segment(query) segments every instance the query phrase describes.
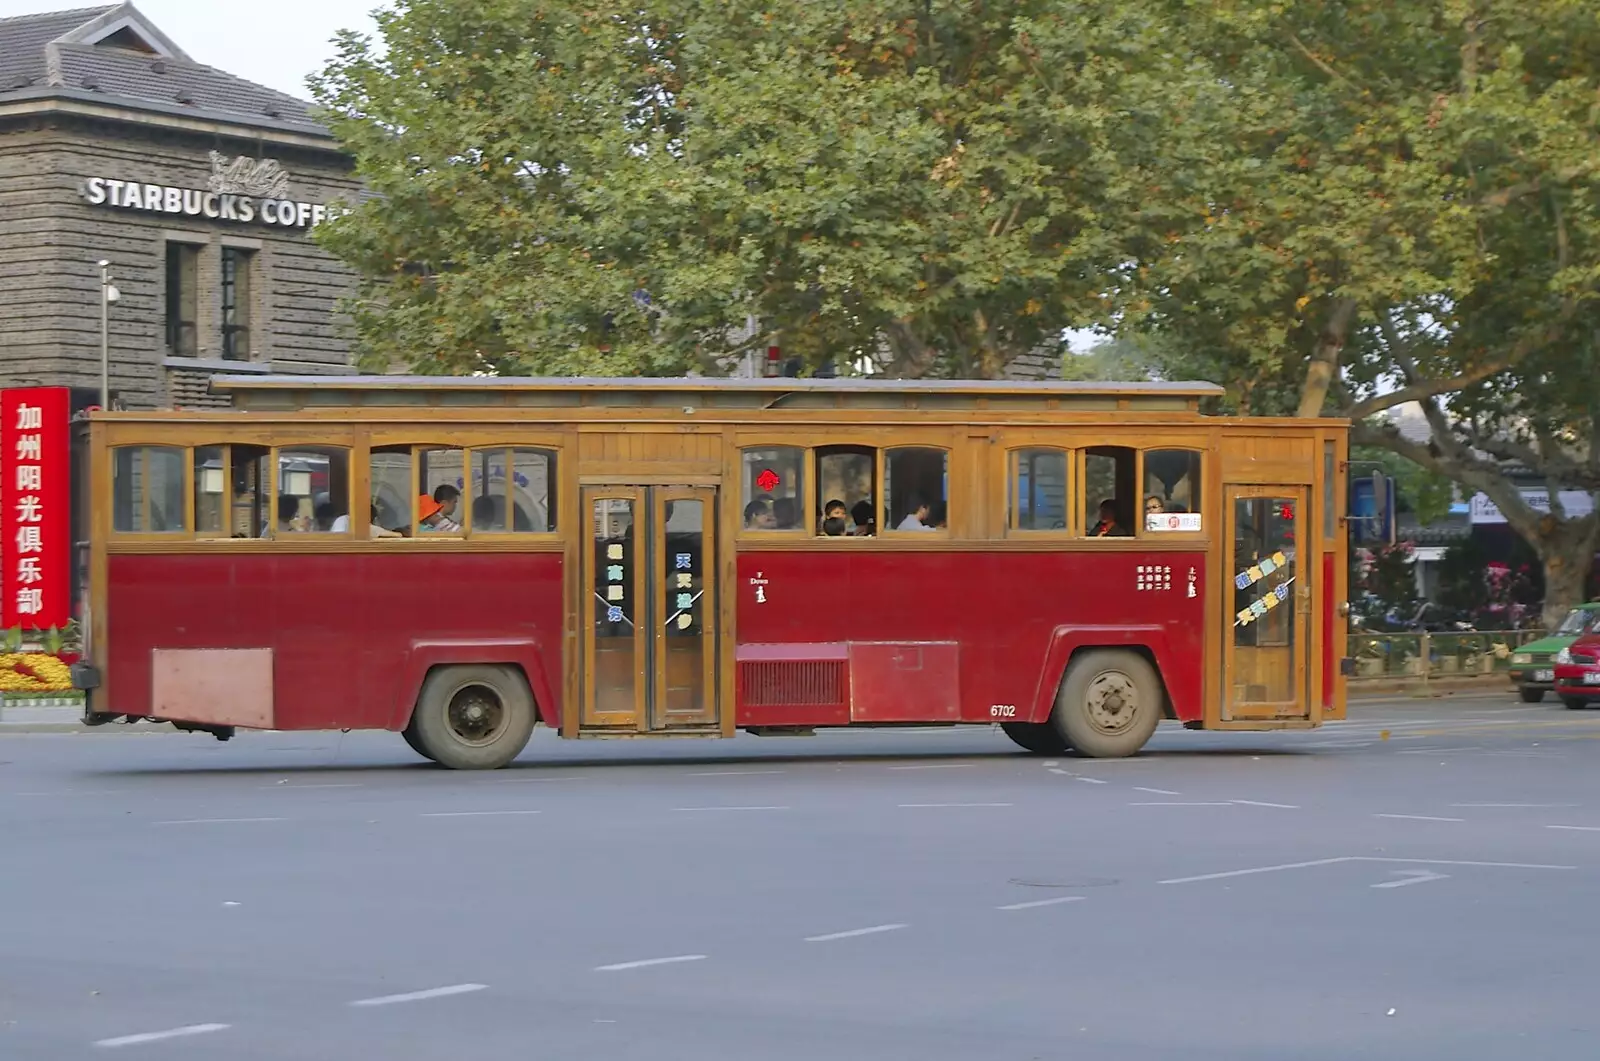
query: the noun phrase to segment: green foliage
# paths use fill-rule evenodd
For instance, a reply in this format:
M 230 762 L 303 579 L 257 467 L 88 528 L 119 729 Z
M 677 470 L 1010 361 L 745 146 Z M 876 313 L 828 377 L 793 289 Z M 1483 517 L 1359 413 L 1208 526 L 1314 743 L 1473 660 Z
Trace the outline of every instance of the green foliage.
M 811 362 L 876 355 L 897 375 L 997 376 L 1017 354 L 1058 344 L 1063 331 L 1109 313 L 1106 278 L 1127 259 L 1121 220 L 1136 215 L 1146 188 L 1132 174 L 1163 150 L 1161 101 L 1171 80 L 1163 29 L 1144 9 L 1107 0 L 785 0 L 654 0 L 644 5 L 602 0 L 402 0 L 378 17 L 381 43 L 349 35 L 313 88 L 375 197 L 320 229 L 319 238 L 366 278 L 354 315 L 370 361 L 438 372 L 657 373 L 719 369 L 730 356 L 774 342 Z
M 1409 617 L 1415 612 L 1418 602 L 1413 561 L 1413 550 L 1408 544 L 1403 543 L 1393 546 L 1383 546 L 1371 551 L 1364 564 L 1357 567 L 1357 580 L 1352 583 L 1362 592 L 1376 599 L 1382 612 L 1392 612 L 1399 617 Z

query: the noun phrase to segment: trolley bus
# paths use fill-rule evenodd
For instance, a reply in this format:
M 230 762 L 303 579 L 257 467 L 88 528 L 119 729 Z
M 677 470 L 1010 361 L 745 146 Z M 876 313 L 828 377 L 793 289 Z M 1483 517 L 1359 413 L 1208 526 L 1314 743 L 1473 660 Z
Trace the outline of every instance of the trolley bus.
M 85 659 L 73 669 L 90 724 L 152 720 L 228 739 L 238 729 L 382 729 L 399 732 L 416 752 L 448 768 L 498 768 L 516 758 L 540 722 L 566 738 L 723 737 L 855 726 L 995 724 L 1031 753 L 1127 756 L 1140 751 L 1162 718 L 1212 730 L 1308 729 L 1344 715 L 1345 486 L 1348 424 L 1337 420 L 1210 417 L 1199 411 L 1213 384 L 772 379 L 562 379 L 232 376 L 216 379 L 230 410 L 93 413 L 79 424 L 81 512 L 89 514 L 84 579 Z

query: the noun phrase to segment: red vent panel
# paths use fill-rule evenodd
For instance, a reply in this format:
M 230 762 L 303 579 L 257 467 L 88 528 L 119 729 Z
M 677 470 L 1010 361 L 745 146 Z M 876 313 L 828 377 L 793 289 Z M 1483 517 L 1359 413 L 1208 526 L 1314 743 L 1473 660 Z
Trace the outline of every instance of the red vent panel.
M 739 702 L 743 707 L 760 708 L 793 707 L 820 707 L 847 708 L 849 695 L 848 666 L 846 660 L 743 660 L 738 665 Z

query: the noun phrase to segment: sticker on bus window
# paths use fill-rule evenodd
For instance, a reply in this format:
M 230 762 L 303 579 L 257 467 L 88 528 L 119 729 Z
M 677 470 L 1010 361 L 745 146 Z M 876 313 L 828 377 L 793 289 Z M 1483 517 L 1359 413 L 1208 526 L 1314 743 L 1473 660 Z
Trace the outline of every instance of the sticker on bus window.
M 1151 532 L 1198 532 L 1202 530 L 1202 517 L 1200 513 L 1153 513 L 1146 513 L 1146 531 Z

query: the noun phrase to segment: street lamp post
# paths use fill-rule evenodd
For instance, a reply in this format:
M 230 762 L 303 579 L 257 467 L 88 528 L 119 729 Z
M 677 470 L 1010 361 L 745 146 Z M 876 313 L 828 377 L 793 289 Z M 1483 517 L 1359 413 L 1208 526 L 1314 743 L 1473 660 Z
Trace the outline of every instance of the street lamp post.
M 100 317 L 101 365 L 100 407 L 107 410 L 110 404 L 109 381 L 110 371 L 109 348 L 109 306 L 120 299 L 120 291 L 112 284 L 109 270 L 111 263 L 107 260 L 101 260 L 97 262 L 100 272 L 101 294 Z

